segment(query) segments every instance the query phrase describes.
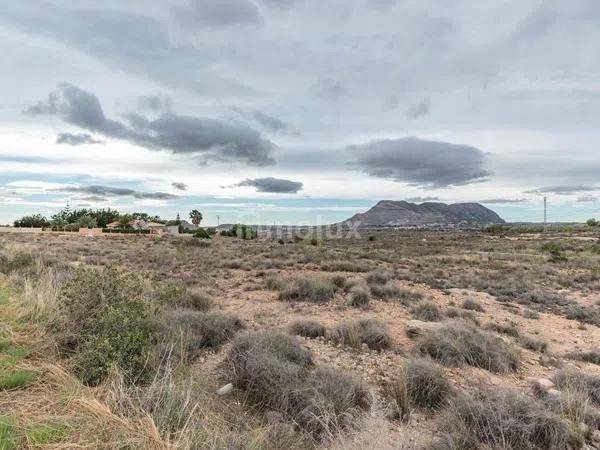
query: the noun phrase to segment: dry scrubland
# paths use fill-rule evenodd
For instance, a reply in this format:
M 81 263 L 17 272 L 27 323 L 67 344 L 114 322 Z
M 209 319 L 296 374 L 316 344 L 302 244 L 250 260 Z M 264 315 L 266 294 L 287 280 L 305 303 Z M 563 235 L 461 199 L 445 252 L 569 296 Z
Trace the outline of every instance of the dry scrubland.
M 243 241 L 226 237 L 204 242 L 193 238 L 152 239 L 134 236 L 90 239 L 65 235 L 0 235 L 0 397 L 0 449 L 14 448 L 349 449 L 572 449 L 600 447 L 600 240 L 592 234 L 500 236 L 480 233 L 380 232 L 367 234 L 362 239 Z M 230 382 L 234 388 L 221 396 L 215 391 Z

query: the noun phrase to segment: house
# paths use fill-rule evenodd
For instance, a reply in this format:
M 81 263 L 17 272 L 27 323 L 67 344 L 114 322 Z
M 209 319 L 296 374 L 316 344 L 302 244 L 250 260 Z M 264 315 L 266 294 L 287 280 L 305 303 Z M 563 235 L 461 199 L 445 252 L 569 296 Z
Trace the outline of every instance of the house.
M 106 227 L 107 228 L 112 229 L 119 228 L 121 226 L 120 222 L 116 221 L 114 221 L 112 222 L 107 224 Z
M 180 223 L 180 228 L 182 232 L 190 231 L 194 231 L 198 229 L 198 226 L 190 223 L 185 220 L 181 220 Z
M 148 230 L 149 229 L 151 233 L 152 234 L 162 234 L 166 232 L 167 232 L 165 224 L 153 222 L 150 222 L 146 224 Z
M 135 229 L 140 230 L 144 230 L 149 228 L 147 223 L 143 220 L 135 219 L 136 220 L 131 220 L 128 224 L 129 227 Z M 121 222 L 117 221 L 114 221 L 106 225 L 106 228 L 114 229 L 119 228 L 123 227 L 122 226 Z

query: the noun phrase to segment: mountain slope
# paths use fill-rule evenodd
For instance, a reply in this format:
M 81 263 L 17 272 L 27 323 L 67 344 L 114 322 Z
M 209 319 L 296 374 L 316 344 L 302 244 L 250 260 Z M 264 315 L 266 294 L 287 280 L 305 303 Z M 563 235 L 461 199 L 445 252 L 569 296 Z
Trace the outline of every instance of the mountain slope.
M 450 204 L 429 202 L 418 204 L 401 201 L 382 200 L 365 213 L 357 214 L 343 222 L 343 224 L 354 225 L 358 223 L 358 227 L 413 226 L 480 225 L 495 223 L 504 223 L 504 220 L 493 211 L 477 203 L 462 203 Z

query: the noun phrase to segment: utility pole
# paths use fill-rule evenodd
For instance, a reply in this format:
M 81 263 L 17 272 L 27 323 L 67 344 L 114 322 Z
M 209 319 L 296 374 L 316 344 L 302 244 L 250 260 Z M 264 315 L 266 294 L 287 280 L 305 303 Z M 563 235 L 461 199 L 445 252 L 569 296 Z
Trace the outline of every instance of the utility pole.
M 547 198 L 548 197 L 544 196 L 544 231 L 548 230 L 547 229 Z
M 220 224 L 220 217 L 218 214 L 217 217 L 218 227 Z

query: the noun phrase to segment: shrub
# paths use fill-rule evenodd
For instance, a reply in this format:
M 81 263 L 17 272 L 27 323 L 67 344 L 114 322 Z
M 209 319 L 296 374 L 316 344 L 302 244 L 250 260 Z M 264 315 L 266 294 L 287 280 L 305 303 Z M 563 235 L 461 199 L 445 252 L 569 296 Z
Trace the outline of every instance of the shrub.
M 477 317 L 473 311 L 469 310 L 460 310 L 456 308 L 452 307 L 448 307 L 443 311 L 444 316 L 448 318 L 461 318 L 472 322 L 477 325 L 479 325 L 479 321 Z
M 396 295 L 399 302 L 406 305 L 423 300 L 424 296 L 421 292 L 414 290 L 406 288 L 402 288 L 397 291 Z
M 548 253 L 550 256 L 549 261 L 554 263 L 567 261 L 567 258 L 564 254 L 564 250 L 562 245 L 558 242 L 547 242 L 541 246 L 541 251 Z
M 584 323 L 600 326 L 600 308 L 596 306 L 587 307 L 582 305 L 576 304 L 578 305 L 571 305 L 566 309 L 565 313 L 567 318 L 573 320 L 577 320 Z
M 368 272 L 372 266 L 364 262 L 359 261 L 341 260 L 334 260 L 321 265 L 321 269 L 325 271 L 334 272 Z
M 295 278 L 286 282 L 281 288 L 279 296 L 279 300 L 284 301 L 305 301 L 317 303 L 322 303 L 333 298 L 335 291 L 335 287 L 330 279 L 324 278 Z
M 444 436 L 429 448 L 437 450 L 472 449 L 484 448 L 510 450 L 560 450 L 570 448 L 580 448 L 583 443 L 582 438 L 574 430 L 568 421 L 549 411 L 544 404 L 512 390 L 495 388 L 490 390 L 480 390 L 472 394 L 461 395 L 456 397 L 448 409 L 439 428 L 445 430 Z
M 512 324 L 490 323 L 486 325 L 486 329 L 497 332 L 498 333 L 503 334 L 514 337 L 519 337 L 519 332 L 517 328 Z
M 193 237 L 200 239 L 211 239 L 212 236 L 211 233 L 203 228 L 199 228 L 193 233 Z
M 201 350 L 208 347 L 215 348 L 220 346 L 231 339 L 237 332 L 243 328 L 243 323 L 237 317 L 224 314 L 220 312 L 204 312 L 182 309 L 177 309 L 169 313 L 168 318 L 167 325 L 171 331 L 177 332 L 181 337 L 185 352 L 192 359 L 198 356 Z
M 368 305 L 369 301 L 369 295 L 367 291 L 364 287 L 360 286 L 354 286 L 350 291 L 350 295 L 348 303 L 350 306 L 357 307 L 363 307 Z
M 25 270 L 29 268 L 35 264 L 35 259 L 32 254 L 20 252 L 15 254 L 12 258 L 6 260 L 2 265 L 2 272 L 8 273 Z
M 444 405 L 453 391 L 444 371 L 441 367 L 429 360 L 421 358 L 414 358 L 407 361 L 399 375 L 392 379 L 386 390 L 388 395 L 394 400 L 400 418 L 404 420 L 408 419 L 410 410 L 414 407 L 436 409 Z
M 355 321 L 342 323 L 331 332 L 331 339 L 335 342 L 347 346 L 360 349 L 363 343 L 373 350 L 381 350 L 390 348 L 392 344 L 392 340 L 387 330 L 387 326 L 383 323 L 375 319 L 361 319 Z
M 111 366 L 115 365 L 121 370 L 128 381 L 132 381 L 145 372 L 146 356 L 151 345 L 151 336 L 154 325 L 149 305 L 144 295 L 144 289 L 140 277 L 108 267 L 101 269 L 81 268 L 63 285 L 58 297 L 60 316 L 56 329 L 59 334 L 59 346 L 63 353 L 73 355 L 72 359 L 77 373 L 84 383 L 91 385 L 97 384 L 105 378 Z
M 374 284 L 370 286 L 371 295 L 376 298 L 384 300 L 390 299 L 398 296 L 400 291 L 397 287 L 389 282 L 385 284 Z
M 595 365 L 600 365 L 600 349 L 592 349 L 594 350 L 585 351 L 571 352 L 564 355 L 568 358 L 590 363 L 597 364 Z
M 479 312 L 483 312 L 484 310 L 480 303 L 472 299 L 465 299 L 462 305 L 462 308 L 467 310 Z
M 174 307 L 204 311 L 209 309 L 212 305 L 212 299 L 207 292 L 199 288 L 188 289 L 183 283 L 169 283 L 162 286 L 157 290 L 157 296 L 159 301 L 166 306 L 170 307 Z
M 325 336 L 326 332 L 326 328 L 321 324 L 313 320 L 296 320 L 290 324 L 288 328 L 290 333 L 304 337 L 313 338 Z
M 333 435 L 345 428 L 363 411 L 369 409 L 371 404 L 371 397 L 366 387 L 359 381 L 337 369 L 326 367 L 317 367 L 314 371 L 311 353 L 300 346 L 296 340 L 289 336 L 274 332 L 259 332 L 246 334 L 237 338 L 232 347 L 228 358 L 234 377 L 235 384 L 245 391 L 246 398 L 250 403 L 263 410 L 275 410 L 318 439 Z
M 346 277 L 342 275 L 335 275 L 330 278 L 331 281 L 335 288 L 336 289 L 343 289 L 346 285 Z
M 525 309 L 523 312 L 523 317 L 530 319 L 539 320 L 540 318 L 540 314 L 536 311 L 529 309 Z
M 415 318 L 419 320 L 432 322 L 439 321 L 443 318 L 443 314 L 439 308 L 435 303 L 428 301 L 422 301 L 415 306 L 411 311 Z
M 504 342 L 501 338 L 485 332 L 466 322 L 458 321 L 445 324 L 439 329 L 430 331 L 419 338 L 414 347 L 420 354 L 429 356 L 447 366 L 456 366 L 469 365 L 485 369 L 492 372 L 505 373 L 516 371 L 519 365 L 519 352 L 512 346 Z
M 590 374 L 574 370 L 561 370 L 555 374 L 552 380 L 559 389 L 574 389 L 586 394 L 593 404 L 600 407 L 600 375 Z
M 547 342 L 533 337 L 527 336 L 522 336 L 518 339 L 521 346 L 532 351 L 534 351 L 542 353 L 546 353 L 548 346 Z
M 385 284 L 390 281 L 393 277 L 393 273 L 387 270 L 383 269 L 377 269 L 372 271 L 367 274 L 366 279 L 367 283 L 371 285 L 374 284 Z

